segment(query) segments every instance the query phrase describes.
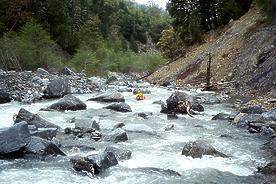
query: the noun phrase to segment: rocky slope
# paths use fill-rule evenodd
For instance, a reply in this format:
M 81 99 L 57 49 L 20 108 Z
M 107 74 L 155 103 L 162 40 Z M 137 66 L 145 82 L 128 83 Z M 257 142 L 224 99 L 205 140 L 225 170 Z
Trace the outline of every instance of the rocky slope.
M 161 68 L 147 78 L 150 82 L 159 83 L 170 80 L 171 81 L 175 81 L 178 85 L 189 84 L 199 85 L 205 83 L 207 62 L 208 60 L 208 53 L 212 53 L 212 68 L 211 66 L 212 77 L 211 82 L 217 84 L 219 88 L 223 81 L 228 88 L 228 93 L 235 91 L 257 90 L 262 92 L 275 91 L 276 77 L 276 51 L 275 47 L 276 43 L 276 21 L 275 19 L 268 23 L 264 21 L 264 17 L 256 7 L 252 7 L 245 15 L 238 20 L 230 23 L 225 27 L 218 31 L 209 34 L 203 44 L 191 47 L 185 56 Z M 217 35 L 219 31 L 222 34 Z

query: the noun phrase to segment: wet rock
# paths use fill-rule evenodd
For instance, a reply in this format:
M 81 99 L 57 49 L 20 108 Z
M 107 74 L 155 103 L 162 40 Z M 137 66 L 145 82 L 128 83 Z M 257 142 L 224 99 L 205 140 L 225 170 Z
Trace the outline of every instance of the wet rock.
M 86 128 L 91 128 L 96 130 L 100 130 L 99 121 L 98 122 L 95 117 L 95 120 L 94 118 L 90 119 L 92 118 L 73 118 L 71 122 L 74 123 L 75 123 L 75 128 L 81 128 L 79 129 Z
M 110 152 L 114 153 L 118 161 L 119 160 L 127 160 L 131 158 L 132 152 L 129 150 L 122 150 L 118 148 L 110 146 L 109 146 L 105 148 L 104 152 Z
M 80 138 L 87 138 L 92 139 L 97 141 L 97 140 L 101 139 L 102 135 L 102 134 L 94 129 L 90 128 L 71 128 L 67 127 L 66 129 L 65 127 L 64 133 L 67 134 L 73 134 L 75 137 Z
M 220 113 L 216 115 L 210 120 L 230 120 L 230 115 L 228 114 L 222 113 Z
M 12 98 L 10 97 L 9 93 L 4 92 L 0 91 L 0 104 L 11 102 Z
M 164 82 L 160 84 L 160 86 L 167 87 L 172 85 L 170 81 L 164 81 Z
M 30 142 L 31 138 L 28 127 L 28 124 L 25 122 L 20 122 L 16 124 L 9 128 L 6 128 L 0 129 L 0 156 L 8 154 L 19 151 L 20 150 Z
M 32 136 L 30 141 L 25 147 L 25 151 L 29 154 L 33 154 L 42 156 L 51 155 L 55 155 L 53 156 L 60 155 L 66 156 L 55 144 L 50 141 L 43 139 L 39 137 Z
M 121 122 L 119 122 L 112 128 L 114 129 L 121 128 L 125 126 L 125 124 Z
M 263 112 L 262 114 L 262 118 L 263 117 L 267 120 L 272 121 L 276 121 L 276 109 L 274 109 L 267 112 Z
M 160 113 L 168 113 L 169 111 L 166 104 L 163 102 L 161 105 L 161 109 Z
M 193 158 L 202 158 L 203 155 L 211 155 L 217 157 L 228 157 L 228 156 L 218 151 L 212 146 L 209 144 L 202 141 L 193 141 L 195 142 L 190 142 L 185 145 L 182 151 L 182 155 L 189 156 L 191 156 Z
M 201 104 L 197 103 L 193 103 L 195 104 L 192 104 L 191 109 L 198 112 L 204 112 L 204 108 Z
M 114 103 L 103 108 L 109 109 L 120 112 L 132 112 L 131 107 L 127 104 L 123 102 L 119 102 L 121 103 Z
M 68 75 L 76 75 L 70 68 L 66 67 L 65 67 L 62 72 L 63 74 Z
M 253 114 L 262 114 L 263 112 L 263 110 L 261 106 L 247 106 L 249 107 L 242 108 L 240 112 L 242 113 Z
M 263 117 L 259 114 L 253 114 L 239 113 L 234 119 L 234 124 L 240 127 L 245 127 L 249 125 L 249 123 L 265 123 L 265 121 Z
M 259 167 L 257 168 L 259 173 L 267 175 L 272 175 L 276 176 L 276 161 L 273 161 L 267 164 L 267 165 L 263 167 Z
M 138 117 L 140 117 L 144 119 L 148 119 L 148 116 L 152 116 L 153 114 L 154 113 L 150 113 L 140 112 L 142 113 L 138 113 Z
M 93 164 L 94 166 L 95 175 L 101 172 L 102 172 L 107 169 L 118 164 L 118 161 L 114 153 L 109 151 L 103 151 L 105 152 L 96 155 L 92 155 L 87 157 L 86 160 Z
M 214 104 L 221 103 L 221 101 L 218 97 L 211 94 L 203 93 L 205 94 L 196 95 L 193 100 L 193 101 L 198 103 L 201 104 L 207 104 L 211 105 Z
M 169 112 L 174 110 L 177 106 L 179 101 L 187 101 L 188 99 L 188 95 L 182 92 L 176 91 L 178 92 L 174 92 L 166 101 L 167 105 L 167 108 Z
M 61 111 L 70 110 L 74 111 L 81 110 L 85 110 L 87 106 L 85 106 L 87 105 L 78 98 L 70 94 L 65 96 L 57 102 L 48 107 L 48 109 L 51 109 Z
M 114 130 L 106 135 L 103 139 L 103 140 L 107 141 L 111 141 L 116 143 L 121 142 L 127 141 L 128 139 L 128 137 L 126 131 L 120 128 L 118 128 Z
M 30 112 L 23 108 L 21 108 L 15 119 L 14 124 L 24 121 L 25 121 L 29 124 L 27 125 L 33 125 L 37 128 L 56 128 L 60 129 L 60 127 L 56 125 L 45 120 L 38 115 Z
M 168 169 L 164 169 L 152 167 L 139 167 L 141 168 L 137 168 L 133 169 L 135 170 L 147 173 L 156 174 L 168 176 L 181 176 L 181 174 L 175 171 Z
M 222 138 L 232 138 L 230 139 L 234 138 L 230 135 L 226 134 L 223 134 L 219 136 Z
M 174 124 L 170 123 L 171 124 L 166 124 L 166 125 L 163 129 L 166 131 L 174 130 L 175 126 Z
M 92 101 L 107 102 L 125 102 L 124 96 L 120 93 L 116 91 L 113 91 L 109 90 L 102 94 L 98 95 L 95 96 L 89 99 L 88 101 Z
M 155 101 L 151 104 L 156 104 L 160 105 L 165 104 L 162 100 L 157 100 L 159 101 Z
M 88 173 L 93 175 L 94 177 L 95 172 L 94 163 L 92 163 L 89 161 L 82 159 L 71 159 L 71 161 L 73 165 L 73 169 L 77 171 L 78 172 L 83 172 L 87 174 Z
M 56 137 L 58 129 L 56 128 L 37 128 L 39 129 L 31 130 L 30 131 L 31 136 L 34 136 L 39 137 L 43 139 L 47 139 L 50 140 L 54 138 L 55 137 Z
M 67 79 L 54 79 L 54 80 L 50 82 L 47 86 L 46 90 L 45 91 L 45 96 L 48 98 L 57 98 L 62 97 L 66 95 L 71 93 L 71 89 L 69 84 L 69 80 Z
M 122 128 L 128 132 L 143 133 L 151 135 L 155 135 L 158 133 L 150 127 L 144 124 L 128 124 L 126 125 Z
M 42 75 L 49 75 L 49 72 L 46 70 L 42 68 L 38 68 L 36 71 L 37 74 Z

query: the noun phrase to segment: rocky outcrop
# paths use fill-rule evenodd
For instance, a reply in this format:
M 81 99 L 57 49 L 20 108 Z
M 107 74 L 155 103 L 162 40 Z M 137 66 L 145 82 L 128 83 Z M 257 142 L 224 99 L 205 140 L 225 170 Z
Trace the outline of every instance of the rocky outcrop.
M 203 155 L 209 155 L 217 157 L 228 157 L 228 156 L 218 151 L 212 146 L 209 144 L 202 141 L 193 141 L 195 142 L 190 142 L 185 145 L 182 151 L 182 155 L 189 156 L 191 156 L 193 158 L 202 158 Z
M 128 139 L 128 137 L 126 131 L 120 128 L 118 128 L 114 130 L 106 135 L 103 139 L 106 141 L 111 141 L 116 143 L 121 142 L 127 141 Z
M 11 154 L 11 153 L 19 151 L 23 148 L 31 141 L 31 137 L 29 132 L 28 125 L 26 122 L 21 122 L 19 123 L 18 123 L 9 128 L 0 129 L 0 157 L 3 155 Z
M 69 80 L 66 78 L 64 79 L 55 79 L 48 84 L 47 87 L 45 91 L 45 97 L 50 98 L 59 98 L 71 93 L 71 89 L 69 84 Z
M 78 98 L 70 94 L 65 96 L 57 102 L 48 107 L 47 109 L 50 109 L 60 111 L 70 110 L 74 111 L 81 110 L 85 110 L 87 106 L 85 106 L 87 105 Z
M 123 102 L 119 102 L 121 103 L 114 103 L 109 105 L 103 108 L 109 109 L 120 112 L 132 112 L 131 107 L 127 104 Z
M 124 96 L 120 93 L 116 91 L 109 90 L 102 94 L 97 95 L 89 99 L 88 101 L 92 101 L 107 102 L 125 102 Z
M 14 122 L 15 124 L 20 122 L 24 121 L 28 123 L 28 125 L 33 125 L 37 128 L 57 128 L 59 129 L 60 127 L 56 125 L 45 120 L 38 115 L 30 112 L 23 108 L 22 107 L 16 117 L 15 121 Z

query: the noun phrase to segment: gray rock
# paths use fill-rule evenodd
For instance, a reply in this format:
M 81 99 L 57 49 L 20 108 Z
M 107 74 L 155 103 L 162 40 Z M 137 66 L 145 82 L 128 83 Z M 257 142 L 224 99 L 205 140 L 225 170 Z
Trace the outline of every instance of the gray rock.
M 144 172 L 148 174 L 148 173 L 153 174 L 163 175 L 168 176 L 181 176 L 181 174 L 175 171 L 168 169 L 164 169 L 152 167 L 138 167 L 140 168 L 136 168 L 133 170 Z
M 179 101 L 187 101 L 189 97 L 188 95 L 182 92 L 177 91 L 173 93 L 166 101 L 167 105 L 167 108 L 168 112 L 174 111 L 174 110 L 177 106 Z
M 128 139 L 128 137 L 126 131 L 120 128 L 118 128 L 114 130 L 106 135 L 103 140 L 108 141 L 112 141 L 116 143 L 121 142 L 127 141 Z
M 263 110 L 261 106 L 247 106 L 249 107 L 242 108 L 240 112 L 242 113 L 253 114 L 262 114 L 263 112 Z
M 189 156 L 191 156 L 193 158 L 202 158 L 203 155 L 211 155 L 217 157 L 228 157 L 228 156 L 218 151 L 212 146 L 209 144 L 202 141 L 193 141 L 195 142 L 190 142 L 185 145 L 182 151 L 182 155 Z
M 175 126 L 174 124 L 170 123 L 171 124 L 166 124 L 166 126 L 164 128 L 165 132 L 166 131 L 174 130 Z
M 42 75 L 49 75 L 49 72 L 46 70 L 42 68 L 38 68 L 36 71 L 37 74 Z
M 105 148 L 104 152 L 110 152 L 114 153 L 118 161 L 119 160 L 127 160 L 131 158 L 132 152 L 129 150 L 122 150 L 118 148 L 110 146 L 109 146 Z
M 109 90 L 102 94 L 98 95 L 95 96 L 89 99 L 88 101 L 92 101 L 107 102 L 125 102 L 124 96 L 120 93 L 116 91 Z
M 198 112 L 204 112 L 204 108 L 201 104 L 197 103 L 193 103 L 195 104 L 192 104 L 191 109 Z
M 65 96 L 57 102 L 48 107 L 48 109 L 51 109 L 61 111 L 70 110 L 74 111 L 81 110 L 85 110 L 87 106 L 85 106 L 87 105 L 78 98 L 70 94 Z
M 127 104 L 123 102 L 119 102 L 121 103 L 114 103 L 109 105 L 103 108 L 109 109 L 120 112 L 132 112 L 131 107 Z
M 22 122 L 18 123 L 9 128 L 0 129 L 0 155 L 3 155 L 11 153 L 18 151 L 28 144 L 29 143 L 31 139 L 28 127 L 28 124 L 25 122 Z
M 111 76 L 106 80 L 106 84 L 111 84 L 118 81 L 117 77 L 115 76 Z
M 164 81 L 164 82 L 160 84 L 160 86 L 167 87 L 167 86 L 171 86 L 172 85 L 170 81 Z
M 70 68 L 66 67 L 64 68 L 62 73 L 66 75 L 76 75 Z
M 56 128 L 60 129 L 60 127 L 56 125 L 45 120 L 38 115 L 32 113 L 23 108 L 21 108 L 14 122 L 14 124 L 24 121 L 25 121 L 29 124 L 27 125 L 33 125 L 37 128 Z
M 276 121 L 276 109 L 274 109 L 267 112 L 263 112 L 262 114 L 262 118 L 263 116 L 266 120 L 275 121 Z
M 211 94 L 203 93 L 205 94 L 201 94 L 197 95 L 194 97 L 193 98 L 194 103 L 205 104 L 209 104 L 209 105 L 221 103 L 221 101 L 218 97 Z
M 153 129 L 150 127 L 144 124 L 128 124 L 126 125 L 122 128 L 128 132 L 143 133 L 151 135 L 157 135 L 157 132 Z
M 25 147 L 25 151 L 29 154 L 33 154 L 42 156 L 51 155 L 61 155 L 66 156 L 55 144 L 50 141 L 43 139 L 39 137 L 32 136 L 31 139 L 31 140 Z
M 31 136 L 34 136 L 39 137 L 43 139 L 47 139 L 50 140 L 54 138 L 55 137 L 56 137 L 58 129 L 56 128 L 37 128 L 39 129 L 31 130 L 30 131 Z
M 245 127 L 249 125 L 249 123 L 265 123 L 265 119 L 259 114 L 253 114 L 239 113 L 234 119 L 234 124 L 240 127 Z
M 11 102 L 12 98 L 11 98 L 9 93 L 3 92 L 0 91 L 0 104 Z
M 222 113 L 220 113 L 216 115 L 210 120 L 230 120 L 230 115 L 228 114 Z
M 69 80 L 67 79 L 56 79 L 52 81 L 47 85 L 47 87 L 45 91 L 46 97 L 51 98 L 57 98 L 62 97 L 66 95 L 71 93 L 71 88 L 69 84 Z
M 259 173 L 267 175 L 276 175 L 276 161 L 273 161 L 269 163 L 265 166 L 263 167 L 258 167 L 257 170 L 258 168 L 258 173 Z

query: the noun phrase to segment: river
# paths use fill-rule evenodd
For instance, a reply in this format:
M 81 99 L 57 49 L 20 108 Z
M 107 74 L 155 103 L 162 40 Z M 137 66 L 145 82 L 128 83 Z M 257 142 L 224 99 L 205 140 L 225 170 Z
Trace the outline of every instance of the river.
M 249 134 L 247 130 L 238 128 L 225 121 L 211 121 L 212 117 L 221 112 L 230 113 L 232 109 L 227 104 L 223 103 L 212 105 L 204 105 L 205 110 L 204 114 L 197 115 L 193 118 L 182 114 L 178 119 L 168 120 L 165 114 L 160 114 L 160 105 L 152 103 L 160 99 L 164 101 L 174 92 L 164 88 L 150 87 L 151 94 L 146 95 L 146 99 L 142 101 L 136 101 L 131 93 L 127 92 L 123 93 L 127 103 L 131 106 L 133 112 L 127 113 L 114 112 L 106 109 L 102 109 L 106 104 L 99 103 L 86 100 L 94 94 L 76 95 L 76 96 L 87 103 L 87 111 L 65 112 L 51 112 L 39 111 L 40 108 L 44 108 L 58 100 L 50 100 L 29 104 L 22 104 L 18 102 L 14 102 L 0 105 L 0 127 L 10 127 L 13 123 L 12 118 L 14 113 L 17 113 L 21 107 L 38 114 L 47 120 L 62 127 L 62 128 L 74 126 L 68 121 L 74 117 L 89 117 L 100 116 L 100 126 L 103 132 L 111 130 L 113 126 L 119 122 L 127 124 L 145 124 L 155 130 L 158 135 L 151 135 L 144 133 L 128 133 L 129 140 L 125 142 L 121 142 L 116 144 L 108 142 L 97 142 L 91 141 L 91 145 L 97 149 L 95 151 L 85 152 L 75 149 L 66 152 L 67 155 L 71 156 L 80 154 L 85 155 L 102 151 L 106 146 L 111 145 L 123 149 L 127 149 L 132 151 L 132 157 L 128 160 L 120 161 L 119 165 L 110 168 L 102 174 L 96 177 L 92 177 L 81 174 L 74 171 L 68 158 L 59 156 L 54 158 L 50 157 L 43 161 L 25 160 L 0 161 L 0 184 L 53 184 L 82 183 L 107 184 L 114 183 L 131 184 L 154 183 L 222 183 L 226 184 L 235 183 L 257 183 L 262 182 L 260 178 L 254 174 L 257 166 L 264 164 L 269 161 L 265 159 L 265 153 L 259 148 L 264 144 L 264 140 L 261 139 L 256 135 Z M 231 157 L 227 158 L 208 156 L 195 159 L 181 155 L 181 151 L 187 141 L 204 140 L 212 145 L 218 150 Z M 170 169 L 178 172 L 183 176 L 168 176 L 157 173 L 135 169 L 140 167 L 153 167 L 165 169 Z M 151 112 L 154 114 L 148 119 L 143 119 L 136 114 L 140 112 Z M 174 130 L 164 131 L 164 127 L 168 124 L 175 124 Z M 194 94 L 200 91 L 195 90 L 185 92 Z M 221 135 L 228 135 L 228 137 L 221 137 Z

